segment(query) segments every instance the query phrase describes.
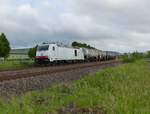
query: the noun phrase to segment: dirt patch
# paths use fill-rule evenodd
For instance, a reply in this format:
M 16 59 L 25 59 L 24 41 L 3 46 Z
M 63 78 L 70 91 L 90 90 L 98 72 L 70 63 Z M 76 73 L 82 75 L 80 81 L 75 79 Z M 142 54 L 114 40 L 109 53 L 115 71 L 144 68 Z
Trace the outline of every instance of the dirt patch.
M 107 114 L 107 113 L 105 109 L 101 107 L 87 108 L 79 108 L 74 104 L 72 103 L 70 104 L 66 107 L 64 107 L 58 110 L 57 113 L 60 114 Z

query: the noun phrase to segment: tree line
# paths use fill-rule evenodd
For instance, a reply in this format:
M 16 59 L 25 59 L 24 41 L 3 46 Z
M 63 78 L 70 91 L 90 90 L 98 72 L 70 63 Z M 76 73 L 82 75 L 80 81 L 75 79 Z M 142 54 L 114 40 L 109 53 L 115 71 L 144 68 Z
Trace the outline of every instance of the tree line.
M 11 49 L 10 44 L 5 34 L 3 33 L 1 33 L 0 36 L 0 58 L 4 58 L 4 59 L 8 57 Z M 31 58 L 35 57 L 36 53 L 36 50 L 37 46 L 34 47 L 29 49 L 28 56 Z
M 78 47 L 91 49 L 95 49 L 95 48 L 85 43 L 82 43 L 74 41 L 73 43 L 72 41 L 72 46 L 74 47 Z

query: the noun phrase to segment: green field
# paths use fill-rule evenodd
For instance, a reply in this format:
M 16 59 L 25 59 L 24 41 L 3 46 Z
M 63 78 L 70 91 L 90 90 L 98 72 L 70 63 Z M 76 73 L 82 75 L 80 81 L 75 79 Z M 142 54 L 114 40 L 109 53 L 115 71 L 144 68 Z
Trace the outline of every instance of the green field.
M 56 114 L 57 110 L 70 104 L 70 103 L 74 103 L 78 108 L 83 108 L 93 110 L 96 106 L 107 112 L 107 114 L 150 114 L 150 69 L 149 64 L 143 61 L 137 61 L 139 62 L 126 64 L 115 68 L 110 68 L 100 72 L 96 73 L 96 75 L 90 76 L 78 81 L 73 82 L 73 84 L 57 85 L 45 90 L 41 91 L 36 91 L 27 93 L 23 96 L 19 97 L 14 97 L 12 100 L 5 102 L 1 99 L 0 106 L 0 114 Z M 102 114 L 101 112 L 97 114 Z
M 7 61 L 0 61 L 0 71 L 7 70 L 11 70 L 20 69 L 27 68 L 33 65 L 34 63 L 34 61 L 32 60 L 11 60 L 13 61 L 9 60 L 5 60 Z

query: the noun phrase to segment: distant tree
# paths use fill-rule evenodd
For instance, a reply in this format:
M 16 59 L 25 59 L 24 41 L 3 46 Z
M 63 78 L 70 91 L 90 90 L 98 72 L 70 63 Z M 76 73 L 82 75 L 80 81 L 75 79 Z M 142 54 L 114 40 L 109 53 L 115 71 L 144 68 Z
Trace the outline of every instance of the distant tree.
M 95 48 L 91 46 L 86 44 L 87 43 L 81 43 L 74 41 L 73 43 L 72 41 L 72 46 L 75 47 L 81 47 L 91 49 L 95 49 Z
M 37 46 L 34 47 L 29 49 L 28 56 L 31 58 L 35 57 L 36 55 Z
M 11 50 L 9 41 L 7 39 L 4 33 L 3 32 L 0 36 L 0 57 L 7 58 L 9 55 L 10 50 Z

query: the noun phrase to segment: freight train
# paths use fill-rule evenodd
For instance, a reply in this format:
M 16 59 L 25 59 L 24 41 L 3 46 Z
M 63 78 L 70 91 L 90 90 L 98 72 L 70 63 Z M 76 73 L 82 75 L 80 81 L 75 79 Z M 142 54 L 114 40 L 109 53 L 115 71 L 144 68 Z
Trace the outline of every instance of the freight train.
M 81 48 L 77 47 L 66 46 L 61 44 L 53 43 L 50 43 L 46 44 L 42 44 L 37 46 L 36 56 L 35 57 L 35 61 L 38 63 L 59 63 L 72 62 L 72 63 L 77 62 L 81 62 L 98 61 L 102 61 L 106 60 L 115 59 L 119 56 L 119 53 L 111 51 L 104 51 L 96 49 Z

